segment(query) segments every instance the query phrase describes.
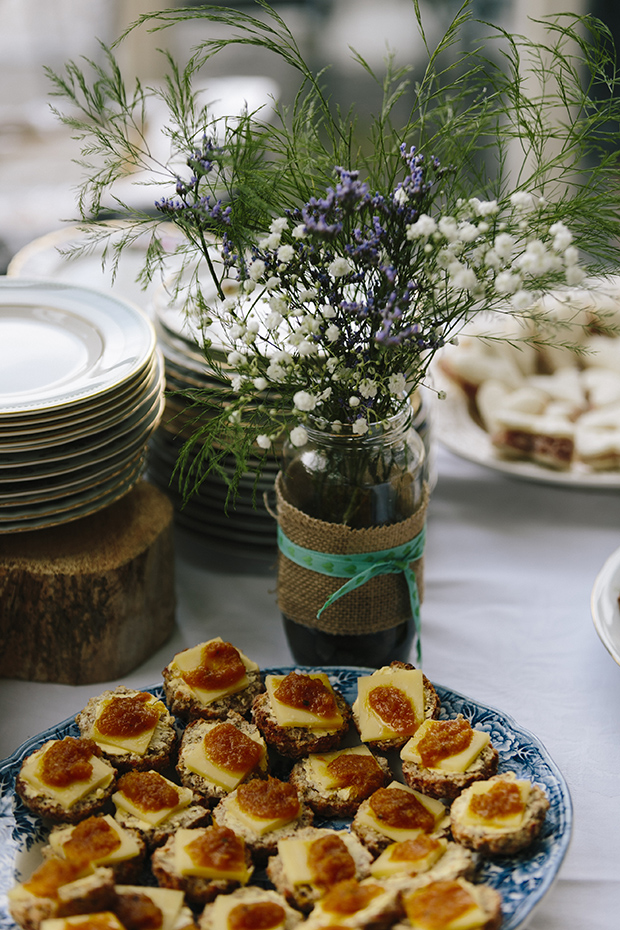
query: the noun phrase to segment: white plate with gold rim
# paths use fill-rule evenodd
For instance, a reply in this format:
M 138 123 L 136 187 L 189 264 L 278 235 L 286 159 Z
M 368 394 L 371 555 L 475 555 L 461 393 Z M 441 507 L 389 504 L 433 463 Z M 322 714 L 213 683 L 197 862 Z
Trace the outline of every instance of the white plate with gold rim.
M 66 424 L 82 423 L 101 416 L 122 406 L 126 408 L 147 391 L 163 370 L 163 359 L 157 349 L 147 363 L 137 375 L 124 382 L 116 388 L 102 396 L 66 407 L 40 411 L 33 413 L 20 413 L 15 416 L 7 415 L 0 415 L 0 437 L 9 437 L 34 431 L 56 429 Z
M 153 325 L 137 307 L 102 292 L 51 281 L 38 281 L 15 278 L 0 279 L 0 415 L 42 411 L 70 406 L 90 398 L 98 398 L 117 388 L 140 371 L 149 361 L 155 349 L 156 337 Z

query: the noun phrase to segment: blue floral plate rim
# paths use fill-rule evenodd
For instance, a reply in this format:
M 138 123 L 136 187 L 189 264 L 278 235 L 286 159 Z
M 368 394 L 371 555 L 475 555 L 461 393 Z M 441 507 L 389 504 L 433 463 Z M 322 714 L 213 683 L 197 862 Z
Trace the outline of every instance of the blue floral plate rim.
M 515 930 L 524 924 L 556 879 L 570 842 L 572 831 L 572 804 L 569 789 L 561 772 L 539 739 L 531 732 L 518 724 L 511 715 L 434 682 L 441 701 L 441 717 L 452 717 L 461 712 L 473 725 L 488 732 L 499 754 L 499 771 L 514 771 L 519 778 L 527 778 L 544 786 L 551 805 L 543 829 L 533 848 L 517 856 L 485 861 L 477 879 L 495 887 L 502 896 L 504 916 L 500 930 Z M 48 740 L 78 733 L 72 716 L 27 740 L 6 759 L 0 762 L 0 930 L 15 930 L 16 926 L 8 911 L 7 892 L 15 880 L 20 854 L 44 840 L 46 830 L 39 818 L 28 811 L 14 793 L 15 780 L 24 758 Z M 373 668 L 350 666 L 294 666 L 265 667 L 262 674 L 286 674 L 292 670 L 325 672 L 333 684 L 340 689 L 351 704 L 355 697 L 357 677 L 372 674 Z M 163 696 L 162 685 L 158 684 L 142 689 Z

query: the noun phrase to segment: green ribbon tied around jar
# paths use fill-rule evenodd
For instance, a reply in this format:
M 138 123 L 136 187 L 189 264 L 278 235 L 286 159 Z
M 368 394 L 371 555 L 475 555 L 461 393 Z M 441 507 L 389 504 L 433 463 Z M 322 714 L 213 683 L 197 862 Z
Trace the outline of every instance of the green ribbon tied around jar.
M 282 553 L 293 562 L 300 566 L 330 577 L 348 579 L 339 589 L 329 596 L 318 612 L 317 617 L 339 598 L 360 587 L 373 578 L 383 574 L 403 573 L 407 584 L 412 614 L 417 634 L 417 662 L 421 663 L 420 601 L 416 577 L 411 563 L 421 558 L 424 551 L 426 532 L 425 526 L 413 539 L 397 547 L 364 553 L 348 554 L 332 554 L 304 548 L 291 541 L 278 526 L 278 546 Z

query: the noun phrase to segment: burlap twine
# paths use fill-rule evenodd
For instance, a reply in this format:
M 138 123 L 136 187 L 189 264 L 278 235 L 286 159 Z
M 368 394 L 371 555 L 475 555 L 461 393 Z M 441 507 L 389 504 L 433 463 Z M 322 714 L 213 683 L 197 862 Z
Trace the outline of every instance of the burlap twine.
M 411 605 L 407 583 L 402 573 L 380 575 L 342 597 L 324 610 L 318 619 L 317 614 L 328 598 L 340 588 L 346 579 L 330 577 L 298 565 L 290 560 L 280 550 L 278 558 L 277 596 L 279 608 L 287 617 L 305 626 L 333 634 L 367 634 L 389 629 L 411 617 Z M 403 545 L 413 539 L 424 528 L 429 494 L 425 485 L 422 505 L 412 516 L 395 524 L 361 529 L 356 529 L 310 517 L 286 501 L 282 495 L 281 472 L 276 479 L 277 519 L 284 534 L 296 545 L 328 554 L 349 555 L 379 551 Z M 421 602 L 423 597 L 423 557 L 412 563 Z

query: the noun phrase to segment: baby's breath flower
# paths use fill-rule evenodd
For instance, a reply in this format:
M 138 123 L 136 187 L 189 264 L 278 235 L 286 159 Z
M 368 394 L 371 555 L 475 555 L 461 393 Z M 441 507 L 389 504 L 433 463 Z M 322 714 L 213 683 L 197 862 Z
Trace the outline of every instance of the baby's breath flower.
M 286 380 L 287 375 L 286 368 L 278 362 L 272 361 L 267 368 L 267 375 L 271 382 L 282 383 Z
M 553 243 L 553 247 L 557 252 L 565 251 L 571 244 L 573 237 L 569 229 L 561 222 L 557 222 L 550 227 L 549 232 L 554 238 Z
M 333 260 L 328 267 L 328 273 L 334 278 L 339 278 L 348 275 L 353 269 L 353 267 L 347 258 L 341 256 Z
M 520 289 L 522 281 L 520 275 L 512 273 L 508 271 L 503 271 L 498 274 L 495 280 L 495 288 L 500 295 L 508 295 L 513 294 Z
M 256 438 L 256 442 L 259 447 L 266 450 L 270 448 L 271 444 L 271 438 L 264 434 L 259 434 Z
M 281 239 L 281 234 L 277 232 L 273 232 L 268 236 L 259 241 L 259 248 L 262 250 L 268 251 L 277 249 L 280 243 Z
M 513 294 L 512 299 L 512 305 L 519 310 L 525 310 L 532 306 L 534 302 L 532 295 L 530 292 L 524 289 L 520 289 Z
M 349 398 L 349 406 L 353 408 L 359 406 L 361 402 L 359 397 L 358 397 L 354 395 Z
M 249 266 L 248 271 L 251 281 L 258 282 L 265 272 L 266 268 L 265 262 L 260 259 L 255 259 Z
M 365 434 L 368 432 L 369 426 L 367 420 L 362 417 L 358 417 L 354 422 L 352 426 L 352 432 L 355 434 L 360 436 Z
M 388 380 L 388 388 L 392 394 L 399 395 L 404 392 L 406 385 L 406 380 L 405 376 L 402 372 L 391 374 Z
M 252 382 L 255 388 L 259 391 L 264 391 L 268 386 L 268 382 L 266 378 L 260 376 L 254 378 Z
M 318 350 L 318 345 L 314 342 L 307 339 L 303 339 L 298 346 L 298 352 L 300 356 L 304 357 L 308 357 L 317 354 Z
M 464 222 L 458 225 L 458 237 L 461 241 L 466 243 L 473 242 L 479 234 L 479 228 L 473 224 L 468 222 Z
M 279 262 L 285 265 L 287 264 L 294 258 L 295 252 L 292 245 L 286 244 L 279 247 L 277 253 L 277 257 Z
M 374 398 L 377 394 L 378 389 L 378 385 L 373 381 L 367 379 L 363 379 L 359 384 L 358 389 L 360 393 L 365 399 L 369 399 Z
M 450 242 L 459 239 L 458 230 L 458 225 L 454 217 L 450 216 L 444 216 L 439 219 L 438 224 L 438 229 L 442 236 Z
M 269 301 L 269 306 L 272 311 L 281 315 L 285 314 L 288 308 L 286 300 L 283 296 L 275 294 L 270 296 Z
M 502 259 L 495 248 L 489 248 L 484 254 L 483 261 L 486 266 L 490 268 L 499 269 L 502 264 Z
M 283 232 L 288 226 L 288 222 L 286 218 L 282 217 L 283 218 L 277 218 L 272 221 L 270 225 L 270 232 L 279 234 Z
M 453 286 L 458 289 L 470 290 L 474 290 L 478 284 L 478 280 L 473 270 L 458 262 L 454 262 L 449 266 L 448 271 Z
M 325 335 L 329 343 L 333 343 L 339 338 L 340 334 L 340 329 L 336 324 L 331 324 L 326 328 Z
M 421 214 L 418 218 L 415 223 L 408 225 L 406 228 L 407 239 L 413 239 L 430 236 L 437 230 L 437 223 L 432 217 L 426 214 Z
M 315 396 L 306 391 L 297 391 L 293 397 L 293 401 L 295 408 L 301 411 L 311 411 L 315 408 L 317 401 Z
M 292 445 L 296 447 L 302 447 L 308 442 L 308 435 L 307 431 L 303 426 L 299 425 L 291 430 L 289 438 Z
M 481 201 L 476 198 L 471 198 L 470 203 L 479 217 L 493 216 L 499 212 L 499 207 L 496 200 L 488 201 Z
M 515 245 L 515 241 L 513 236 L 505 232 L 501 232 L 496 237 L 493 244 L 493 248 L 503 261 L 507 261 L 511 256 Z
M 510 200 L 512 206 L 518 211 L 523 212 L 533 210 L 535 206 L 535 203 L 533 195 L 524 191 L 516 191 L 511 195 Z
M 576 286 L 582 283 L 586 276 L 584 270 L 576 264 L 567 266 L 565 275 L 566 279 L 566 283 L 570 286 Z

